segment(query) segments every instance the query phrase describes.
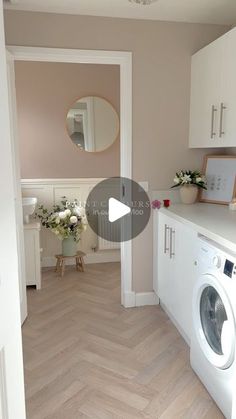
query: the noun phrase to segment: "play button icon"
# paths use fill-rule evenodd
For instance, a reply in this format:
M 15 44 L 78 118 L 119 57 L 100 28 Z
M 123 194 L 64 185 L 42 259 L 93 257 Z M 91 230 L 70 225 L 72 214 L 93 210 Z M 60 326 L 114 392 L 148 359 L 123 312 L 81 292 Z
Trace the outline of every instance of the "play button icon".
M 151 207 L 148 195 L 141 186 L 136 182 L 124 177 L 108 178 L 98 183 L 91 189 L 87 198 L 85 208 L 89 226 L 98 237 L 110 242 L 122 242 L 130 240 L 139 235 L 145 229 L 150 217 Z M 98 240 L 98 245 L 103 246 L 103 242 Z
M 109 222 L 113 222 L 112 223 L 123 217 L 131 212 L 131 208 L 118 200 L 114 198 L 109 198 L 109 202 L 108 213 Z

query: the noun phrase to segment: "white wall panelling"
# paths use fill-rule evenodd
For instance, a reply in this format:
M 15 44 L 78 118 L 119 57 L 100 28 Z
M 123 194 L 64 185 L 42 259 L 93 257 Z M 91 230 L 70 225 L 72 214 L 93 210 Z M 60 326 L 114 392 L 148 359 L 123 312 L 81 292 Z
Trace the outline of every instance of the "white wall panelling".
M 120 239 L 120 234 L 119 227 L 112 223 L 109 223 L 109 224 L 105 221 L 104 217 L 98 217 L 98 231 L 99 235 L 98 240 L 98 246 L 99 250 L 114 249 L 118 249 L 120 248 L 119 237 Z M 113 242 L 107 240 L 103 238 L 104 234 L 108 237 L 113 237 L 113 239 L 118 240 Z
M 85 202 L 89 193 L 94 186 L 104 179 L 99 178 L 95 179 L 93 178 L 87 179 L 79 179 L 25 179 L 21 181 L 22 189 L 22 195 L 25 197 L 38 197 L 38 204 L 43 204 L 50 208 L 55 204 L 60 202 L 62 197 L 65 196 L 69 199 L 78 199 L 83 205 Z M 97 249 L 99 245 L 97 236 L 88 225 L 87 229 L 82 235 L 78 248 L 84 251 L 87 255 L 85 259 L 85 263 L 93 263 L 119 261 L 120 259 L 120 252 L 116 244 L 116 248 L 115 250 L 112 243 L 110 249 L 98 250 L 95 253 L 92 249 L 95 245 Z M 61 241 L 49 230 L 42 228 L 40 234 L 41 248 L 42 246 L 42 267 L 47 267 L 55 265 L 55 255 L 61 252 Z

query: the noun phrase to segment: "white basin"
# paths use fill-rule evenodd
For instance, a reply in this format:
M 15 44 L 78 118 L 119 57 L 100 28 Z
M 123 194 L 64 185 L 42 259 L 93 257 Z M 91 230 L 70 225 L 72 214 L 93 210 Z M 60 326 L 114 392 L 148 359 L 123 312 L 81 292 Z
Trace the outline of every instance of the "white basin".
M 28 224 L 29 222 L 29 216 L 33 214 L 35 210 L 37 202 L 37 198 L 33 197 L 25 197 L 23 198 L 22 199 L 23 211 L 23 215 L 24 223 Z

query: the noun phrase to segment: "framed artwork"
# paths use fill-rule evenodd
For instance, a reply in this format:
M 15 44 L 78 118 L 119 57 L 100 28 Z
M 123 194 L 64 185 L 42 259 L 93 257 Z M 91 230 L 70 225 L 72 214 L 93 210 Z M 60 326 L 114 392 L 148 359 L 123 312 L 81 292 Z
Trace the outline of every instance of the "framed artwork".
M 204 162 L 203 173 L 205 174 L 207 181 L 207 190 L 201 190 L 200 197 L 200 202 L 223 204 L 227 205 L 236 195 L 236 156 L 228 156 L 206 155 Z

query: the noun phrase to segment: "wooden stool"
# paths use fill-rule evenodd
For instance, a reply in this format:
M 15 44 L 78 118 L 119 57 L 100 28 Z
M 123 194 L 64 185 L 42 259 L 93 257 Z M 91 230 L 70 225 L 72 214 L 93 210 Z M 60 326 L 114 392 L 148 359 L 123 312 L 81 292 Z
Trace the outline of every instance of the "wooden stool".
M 60 276 L 63 277 L 65 270 L 65 265 L 66 259 L 69 259 L 74 258 L 75 260 L 76 270 L 79 271 L 84 272 L 84 259 L 85 253 L 81 251 L 79 251 L 73 256 L 69 256 L 57 255 L 55 256 L 57 260 L 55 270 L 55 272 L 60 273 Z

